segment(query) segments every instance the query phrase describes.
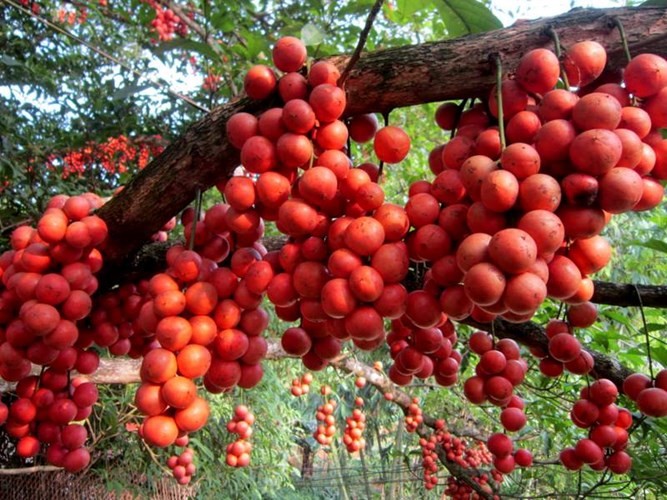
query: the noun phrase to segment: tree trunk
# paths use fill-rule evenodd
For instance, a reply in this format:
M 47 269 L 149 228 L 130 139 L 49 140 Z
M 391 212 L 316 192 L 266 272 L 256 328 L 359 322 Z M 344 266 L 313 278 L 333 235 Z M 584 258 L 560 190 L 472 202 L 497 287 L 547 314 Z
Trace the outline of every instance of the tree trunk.
M 553 47 L 553 43 L 546 33 L 550 27 L 557 32 L 564 47 L 585 39 L 594 39 L 604 45 L 608 52 L 610 69 L 621 67 L 625 62 L 618 29 L 614 27 L 614 19 L 620 20 L 625 30 L 631 52 L 648 51 L 667 53 L 667 15 L 664 8 L 620 8 L 607 10 L 591 9 L 577 9 L 561 16 L 519 23 L 501 30 L 444 41 L 377 51 L 363 54 L 346 82 L 347 102 L 346 115 L 373 112 L 387 112 L 395 108 L 451 99 L 486 96 L 494 81 L 494 69 L 489 57 L 500 54 L 506 74 L 515 68 L 520 57 L 529 50 L 539 47 Z M 230 175 L 239 162 L 239 154 L 228 142 L 225 135 L 226 121 L 236 112 L 244 111 L 257 114 L 276 103 L 270 101 L 257 102 L 241 99 L 218 108 L 190 127 L 182 137 L 176 140 L 117 196 L 97 212 L 108 224 L 110 237 L 106 252 L 108 263 L 117 262 L 134 253 L 167 221 L 190 203 L 199 189 L 204 190 Z M 331 59 L 340 69 L 346 65 L 349 56 L 338 56 Z

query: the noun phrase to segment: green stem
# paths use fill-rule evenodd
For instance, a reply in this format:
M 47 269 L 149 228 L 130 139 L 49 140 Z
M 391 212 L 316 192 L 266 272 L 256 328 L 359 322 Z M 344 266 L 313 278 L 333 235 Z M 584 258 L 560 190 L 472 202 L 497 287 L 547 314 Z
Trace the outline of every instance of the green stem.
M 383 172 L 384 161 L 380 161 L 379 164 L 378 174 L 378 178 L 377 182 L 379 183 Z M 389 112 L 383 112 L 382 115 L 385 127 L 389 125 Z
M 506 147 L 503 107 L 502 90 L 502 64 L 500 56 L 496 54 L 495 59 L 496 68 L 497 106 L 498 109 L 497 114 L 501 147 L 503 151 Z
M 651 379 L 653 380 L 654 376 L 652 358 L 651 352 L 650 341 L 647 323 L 643 307 L 641 296 L 637 286 L 633 285 L 635 291 L 638 298 L 639 306 L 640 311 L 642 320 L 648 359 L 649 363 L 649 371 Z
M 632 58 L 627 41 L 626 33 L 622 24 L 619 19 L 615 17 L 613 20 L 614 25 L 618 28 L 621 39 L 621 41 L 624 51 L 626 57 L 629 63 Z
M 394 442 L 396 451 L 395 458 L 391 467 L 392 475 L 391 480 L 392 486 L 390 490 L 389 500 L 399 497 L 396 493 L 396 489 L 402 484 L 402 473 L 400 469 L 400 451 L 402 447 L 403 435 L 404 431 L 404 427 L 400 422 L 397 426 L 397 434 Z
M 349 497 L 345 483 L 342 476 L 342 472 L 344 469 L 344 464 L 342 458 L 342 453 L 340 448 L 335 441 L 332 443 L 332 447 L 334 450 L 334 452 L 338 459 L 339 467 L 336 475 L 340 485 L 340 488 L 343 500 L 349 500 Z
M 560 63 L 562 53 L 561 48 L 559 37 L 556 31 L 550 26 L 547 31 L 547 32 L 554 42 L 555 50 L 556 55 Z M 560 72 L 561 74 L 561 79 L 562 79 L 566 89 L 569 89 L 570 85 L 568 80 L 567 75 L 564 69 L 561 64 Z
M 360 449 L 359 452 L 361 462 L 365 488 L 366 492 L 366 498 L 371 499 L 372 497 L 368 475 L 367 467 L 365 459 L 365 454 L 363 449 Z
M 455 116 L 454 123 L 452 129 L 450 133 L 450 140 L 454 138 L 459 124 L 460 119 L 465 108 L 468 102 L 468 98 L 464 98 L 457 107 L 457 111 Z M 472 102 L 474 102 L 474 98 L 471 102 L 471 108 L 472 106 Z

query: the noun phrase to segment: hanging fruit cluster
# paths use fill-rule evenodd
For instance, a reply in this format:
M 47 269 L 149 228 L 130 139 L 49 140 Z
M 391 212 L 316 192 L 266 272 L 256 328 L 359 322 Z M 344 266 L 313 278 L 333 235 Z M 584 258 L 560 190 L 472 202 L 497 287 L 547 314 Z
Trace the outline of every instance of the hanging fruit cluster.
M 233 418 L 228 422 L 227 427 L 228 432 L 237 434 L 239 438 L 227 446 L 226 464 L 234 467 L 245 467 L 249 465 L 252 446 L 249 440 L 252 434 L 252 426 L 255 421 L 255 417 L 245 405 L 239 405 L 235 408 Z
M 96 352 L 89 349 L 97 338 L 85 323 L 93 306 L 92 296 L 99 286 L 95 274 L 102 268 L 102 256 L 100 251 L 107 236 L 107 227 L 103 220 L 90 213 L 104 203 L 97 195 L 89 193 L 78 196 L 57 195 L 50 200 L 36 227 L 20 226 L 11 235 L 11 249 L 0 255 L 0 375 L 5 381 L 17 382 L 16 396 L 6 413 L 4 403 L 0 409 L 0 417 L 9 436 L 18 440 L 16 453 L 23 458 L 36 457 L 44 444 L 46 459 L 49 463 L 77 473 L 90 463 L 90 453 L 84 446 L 88 436 L 87 428 L 76 423 L 87 418 L 98 396 L 97 387 L 81 378 L 70 379 L 70 371 L 75 369 L 82 374 L 91 374 L 97 369 L 99 358 Z M 31 375 L 32 363 L 42 368 L 40 375 Z

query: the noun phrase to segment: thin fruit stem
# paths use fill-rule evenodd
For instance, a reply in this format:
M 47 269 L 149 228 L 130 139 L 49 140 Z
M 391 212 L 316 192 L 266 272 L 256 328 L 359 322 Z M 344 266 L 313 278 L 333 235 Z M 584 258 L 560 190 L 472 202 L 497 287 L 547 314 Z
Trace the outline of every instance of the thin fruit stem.
M 361 33 L 356 47 L 347 65 L 338 81 L 338 86 L 343 88 L 346 80 L 354 66 L 359 59 L 375 19 L 381 8 L 384 0 L 376 0 L 367 17 L 365 25 Z
M 553 28 L 554 27 L 549 27 L 547 32 L 554 42 L 555 52 L 559 62 L 561 61 L 562 51 L 559 37 L 557 33 Z M 566 72 L 561 63 L 560 70 L 561 78 L 563 82 L 566 89 L 569 89 L 570 87 Z
M 468 104 L 468 98 L 464 98 L 457 107 L 457 111 L 455 116 L 454 121 L 450 135 L 450 140 L 454 138 L 463 112 Z
M 633 287 L 637 296 L 642 320 L 648 359 L 649 363 L 649 370 L 652 381 L 654 378 L 653 366 L 648 328 L 642 301 L 641 295 L 637 286 L 633 284 Z
M 614 17 L 613 22 L 614 26 L 618 28 L 621 39 L 621 41 L 628 63 L 632 58 L 629 48 L 625 31 L 623 26 L 621 22 L 618 18 Z
M 497 106 L 498 110 L 497 113 L 499 132 L 502 150 L 506 149 L 506 144 L 504 124 L 502 90 L 502 64 L 500 56 L 496 54 L 494 57 L 496 68 Z
M 556 319 L 561 319 L 561 313 L 563 312 L 564 308 L 564 302 L 560 302 L 559 308 L 556 317 Z
M 379 164 L 378 173 L 378 184 L 380 181 L 380 179 L 383 173 L 383 171 L 384 161 L 381 160 Z M 382 114 L 384 125 L 385 127 L 389 125 L 389 112 L 383 112 Z

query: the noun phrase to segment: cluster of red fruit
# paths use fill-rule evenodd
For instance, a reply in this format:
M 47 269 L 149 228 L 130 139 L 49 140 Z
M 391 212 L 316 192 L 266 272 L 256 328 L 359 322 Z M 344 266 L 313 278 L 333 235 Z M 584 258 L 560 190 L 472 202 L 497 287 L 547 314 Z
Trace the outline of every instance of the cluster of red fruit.
M 581 390 L 580 398 L 574 405 L 570 415 L 572 420 L 576 426 L 589 429 L 589 437 L 581 439 L 577 442 L 576 446 L 564 449 L 560 455 L 560 459 L 564 466 L 571 470 L 578 470 L 585 464 L 589 465 L 591 469 L 600 471 L 608 468 L 612 473 L 623 474 L 630 470 L 632 463 L 632 458 L 624 451 L 628 443 L 628 429 L 632 424 L 633 418 L 629 411 L 623 408 L 619 408 L 615 403 L 618 395 L 618 390 L 612 382 L 606 379 L 599 379 Z
M 423 413 L 421 408 L 419 405 L 419 400 L 415 397 L 409 405 L 407 409 L 407 413 L 404 419 L 404 422 L 406 430 L 411 433 L 416 432 L 418 428 L 423 422 Z
M 190 448 L 186 448 L 178 455 L 173 455 L 168 458 L 166 464 L 172 472 L 174 478 L 180 485 L 185 485 L 190 483 L 196 471 L 196 467 L 193 461 L 194 457 L 194 451 Z M 175 442 L 176 446 L 187 446 L 189 440 L 188 436 L 182 436 Z
M 585 303 L 593 294 L 593 283 L 587 276 L 598 271 L 610 261 L 610 245 L 599 235 L 612 214 L 654 208 L 662 199 L 663 189 L 659 181 L 667 172 L 667 144 L 656 129 L 666 125 L 663 103 L 667 97 L 667 62 L 659 56 L 644 54 L 633 59 L 625 69 L 624 80 L 601 84 L 595 80 L 605 68 L 606 53 L 596 42 L 583 42 L 573 45 L 566 56 L 570 82 L 583 87 L 577 92 L 554 88 L 561 72 L 557 56 L 545 49 L 532 50 L 521 59 L 514 78 L 503 82 L 501 91 L 508 146 L 502 149 L 498 128 L 490 124 L 492 119 L 480 105 L 463 112 L 457 122 L 458 108 L 452 104 L 441 105 L 435 119 L 447 131 L 459 125 L 455 138 L 431 152 L 430 165 L 437 177 L 428 187 L 423 182 L 413 188 L 412 200 L 431 210 L 427 222 L 445 229 L 452 251 L 432 264 L 430 278 L 445 289 L 439 299 L 444 312 L 454 319 L 470 315 L 483 322 L 499 315 L 510 321 L 528 321 L 547 296 L 573 304 Z M 497 118 L 499 106 L 493 90 L 489 99 L 490 113 Z M 631 105 L 639 98 L 642 106 Z
M 365 449 L 366 443 L 363 434 L 366 424 L 366 415 L 358 408 L 354 408 L 351 416 L 346 418 L 346 426 L 344 430 L 343 441 L 349 453 L 353 453 Z M 359 401 L 355 401 L 359 407 Z M 363 405 L 363 400 L 361 400 L 361 404 Z
M 92 295 L 99 286 L 95 275 L 103 265 L 99 248 L 107 237 L 106 223 L 90 212 L 103 204 L 102 199 L 92 193 L 73 197 L 59 195 L 52 198 L 36 227 L 20 226 L 11 235 L 11 249 L 0 255 L 0 375 L 4 380 L 18 382 L 17 391 L 19 398 L 10 405 L 5 430 L 10 436 L 19 440 L 16 449 L 23 458 L 33 457 L 40 452 L 40 442 L 48 445 L 46 452 L 47 461 L 71 471 L 81 470 L 88 465 L 90 457 L 83 445 L 87 437 L 85 428 L 70 422 L 84 419 L 89 415 L 97 398 L 97 387 L 78 378 L 70 382 L 69 372 L 75 369 L 83 374 L 91 374 L 97 369 L 99 358 L 96 352 L 88 349 L 95 340 L 93 336 L 85 334 L 84 321 L 92 310 Z M 40 376 L 30 375 L 32 364 L 44 367 Z
M 333 442 L 333 438 L 336 432 L 336 422 L 334 414 L 336 406 L 336 401 L 333 399 L 329 399 L 328 401 L 317 407 L 316 414 L 316 418 L 319 423 L 314 433 L 314 437 L 317 442 L 322 445 L 329 445 Z
M 109 137 L 104 142 L 98 143 L 91 142 L 78 149 L 66 152 L 60 156 L 53 154 L 48 157 L 46 164 L 47 169 L 61 172 L 61 176 L 65 179 L 72 175 L 80 176 L 93 168 L 100 167 L 108 174 L 125 173 L 134 165 L 141 170 L 147 165 L 150 158 L 156 156 L 164 150 L 164 139 L 159 135 L 155 135 L 138 138 L 130 138 L 122 134 L 115 137 Z
M 528 450 L 522 449 L 514 450 L 514 445 L 512 439 L 504 433 L 495 433 L 490 436 L 487 441 L 487 445 L 488 451 L 494 456 L 493 463 L 496 470 L 502 474 L 508 474 L 512 472 L 517 465 L 523 467 L 528 467 L 532 465 L 532 455 Z
M 221 76 L 210 72 L 203 78 L 202 88 L 212 93 L 217 92 L 221 80 Z
M 447 486 L 444 492 L 447 497 L 453 500 L 467 500 L 474 499 L 478 500 L 483 497 L 476 493 L 471 486 L 462 480 L 450 475 L 447 479 Z M 496 483 L 500 483 L 504 477 L 496 470 L 492 470 L 490 474 L 486 473 L 475 475 L 471 478 L 487 495 L 491 495 L 492 500 L 500 500 L 500 496 L 496 494 L 494 496 L 492 488 L 488 481 L 491 479 Z
M 158 43 L 158 41 L 167 41 L 172 40 L 175 34 L 181 37 L 187 36 L 188 32 L 188 28 L 184 21 L 172 10 L 165 7 L 155 0 L 142 0 L 155 10 L 155 17 L 150 24 L 152 29 L 158 36 L 158 40 L 153 40 L 153 43 Z M 187 13 L 191 18 L 195 15 L 191 12 Z
M 237 385 L 244 388 L 254 387 L 264 375 L 261 362 L 267 351 L 267 342 L 261 335 L 268 324 L 268 314 L 260 305 L 263 297 L 255 292 L 263 280 L 263 254 L 267 251 L 257 242 L 263 233 L 262 225 L 245 230 L 238 221 L 233 205 L 217 204 L 206 211 L 201 221 L 196 221 L 192 212 L 185 212 L 183 218 L 187 244 L 194 233 L 193 250 L 187 250 L 181 245 L 172 246 L 167 253 L 168 270 L 152 277 L 148 283 L 146 300 L 135 302 L 133 310 L 137 318 L 126 324 L 132 332 L 141 332 L 143 357 L 141 370 L 142 384 L 136 394 L 137 407 L 148 416 L 141 429 L 145 441 L 157 446 L 169 446 L 180 434 L 199 430 L 206 422 L 210 411 L 206 400 L 198 396 L 194 380 L 202 376 L 207 392 L 216 393 L 230 390 Z
M 663 417 L 667 416 L 667 369 L 662 369 L 656 376 L 654 380 L 644 374 L 636 373 L 629 376 L 624 380 L 623 387 L 623 392 L 632 400 L 636 402 L 637 406 L 641 412 L 647 415 L 655 417 Z
M 596 307 L 588 307 L 588 318 L 585 323 L 581 323 L 574 315 L 568 314 L 568 321 L 550 320 L 547 325 L 545 331 L 549 341 L 547 352 L 537 348 L 531 349 L 532 354 L 540 358 L 539 369 L 546 377 L 559 377 L 565 369 L 573 374 L 586 375 L 594 368 L 594 361 L 591 355 L 583 349 L 580 342 L 574 335 L 574 327 L 590 326 L 590 319 L 594 320 L 597 315 Z M 585 304 L 570 306 L 574 312 L 581 309 L 576 308 Z
M 0 422 L 4 423 L 4 431 L 11 437 L 17 439 L 16 450 L 18 456 L 25 459 L 37 456 L 41 451 L 42 443 L 46 445 L 45 457 L 48 463 L 61 467 L 70 472 L 77 472 L 87 467 L 90 461 L 89 451 L 84 447 L 88 434 L 85 426 L 73 423 L 84 420 L 92 413 L 92 406 L 97 401 L 98 391 L 96 385 L 78 377 L 69 382 L 67 375 L 67 368 L 63 371 L 61 366 L 53 364 L 39 376 L 28 376 L 19 381 L 15 390 L 17 398 L 10 405 L 8 411 L 6 406 L 0 407 Z
M 501 422 L 504 428 L 509 431 L 517 431 L 524 427 L 526 421 L 526 417 L 523 411 L 524 405 L 522 398 L 514 394 L 514 388 L 523 382 L 528 366 L 527 362 L 521 356 L 520 348 L 516 342 L 510 339 L 501 339 L 494 343 L 493 338 L 487 332 L 477 331 L 470 336 L 469 345 L 471 352 L 479 355 L 480 359 L 476 366 L 474 375 L 466 380 L 464 384 L 464 393 L 467 399 L 474 404 L 481 404 L 487 400 L 494 405 L 503 408 L 500 417 Z
M 76 24 L 82 24 L 86 22 L 88 14 L 86 7 L 82 7 L 76 10 L 68 10 L 62 7 L 57 10 L 57 18 L 58 22 L 68 24 L 72 26 Z
M 236 114 L 228 121 L 227 132 L 230 143 L 240 149 L 243 168 L 255 176 L 255 208 L 263 219 L 275 221 L 279 230 L 291 238 L 279 252 L 266 254 L 275 273 L 265 289 L 280 319 L 292 322 L 300 320 L 300 326 L 286 330 L 282 339 L 283 348 L 290 354 L 301 356 L 307 368 L 320 370 L 340 352 L 342 341 L 350 339 L 361 349 L 372 349 L 384 343 L 383 317 L 400 317 L 408 291 L 399 283 L 409 272 L 406 246 L 401 241 L 409 227 L 408 217 L 400 206 L 384 204 L 384 192 L 377 183 L 378 167 L 370 164 L 354 168 L 344 150 L 349 136 L 358 141 L 374 140 L 375 150 L 381 160 L 394 163 L 403 159 L 409 147 L 409 138 L 397 127 L 385 127 L 376 134 L 377 122 L 368 115 L 353 118 L 347 127 L 340 119 L 346 104 L 344 91 L 335 85 L 340 75 L 337 68 L 326 62 L 314 63 L 306 78 L 299 72 L 306 59 L 306 49 L 299 40 L 287 36 L 276 44 L 273 54 L 275 66 L 286 73 L 278 80 L 272 68 L 263 65 L 252 67 L 244 82 L 247 94 L 254 99 L 265 99 L 277 90 L 285 106 L 264 111 L 258 118 L 247 113 Z
M 463 468 L 477 468 L 481 466 L 491 464 L 493 457 L 484 444 L 480 443 L 472 447 L 468 447 L 466 441 L 454 436 L 448 432 L 445 421 L 441 419 L 435 422 L 435 431 L 427 438 L 420 438 L 419 442 L 422 452 L 424 472 L 424 485 L 427 490 L 433 489 L 438 483 L 437 473 L 439 460 L 436 448 L 441 447 L 446 455 L 446 459 L 457 464 Z M 455 499 L 463 499 L 476 498 L 471 486 L 454 476 L 448 476 L 445 494 Z M 491 493 L 489 482 L 489 474 L 483 473 L 471 477 L 485 492 Z M 498 483 L 502 480 L 502 474 L 495 469 L 490 472 L 492 480 Z
M 36 1 L 32 0 L 19 0 L 20 5 L 24 7 L 29 7 L 33 14 L 38 15 L 39 15 L 41 11 L 41 7 L 40 6 Z
M 436 447 L 439 443 L 442 444 L 445 427 L 445 421 L 441 419 L 435 423 L 435 432 L 431 434 L 428 438 L 422 437 L 418 440 L 422 454 L 423 478 L 425 489 L 430 490 L 434 488 L 438 483 L 437 475 L 439 459 L 436 451 Z
M 313 378 L 312 374 L 308 373 L 304 373 L 300 378 L 296 378 L 292 380 L 291 387 L 290 391 L 293 396 L 298 397 L 309 393 L 310 389 L 310 385 L 312 384 Z
M 245 467 L 249 465 L 252 446 L 249 440 L 252 434 L 252 426 L 255 421 L 255 417 L 245 405 L 239 405 L 235 408 L 233 417 L 227 424 L 227 428 L 228 432 L 237 434 L 239 438 L 227 446 L 227 452 L 226 461 L 227 465 L 234 467 Z
M 459 340 L 453 323 L 439 312 L 437 307 L 435 311 L 440 315 L 439 321 L 434 325 L 429 327 L 421 327 L 414 324 L 407 315 L 410 311 L 400 318 L 392 320 L 390 333 L 386 339 L 393 362 L 388 371 L 389 378 L 395 383 L 402 386 L 410 384 L 414 377 L 425 379 L 433 375 L 437 383 L 446 387 L 454 385 L 457 381 L 461 354 L 453 348 Z M 424 290 L 410 293 L 411 304 L 415 303 L 415 308 L 426 305 L 419 302 L 429 302 L 431 298 Z

